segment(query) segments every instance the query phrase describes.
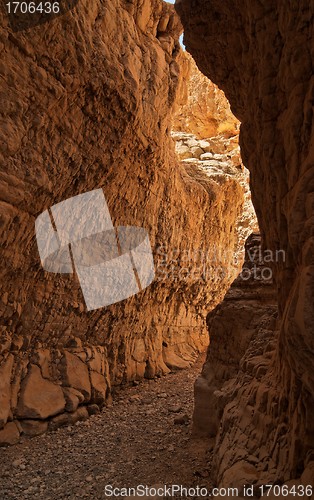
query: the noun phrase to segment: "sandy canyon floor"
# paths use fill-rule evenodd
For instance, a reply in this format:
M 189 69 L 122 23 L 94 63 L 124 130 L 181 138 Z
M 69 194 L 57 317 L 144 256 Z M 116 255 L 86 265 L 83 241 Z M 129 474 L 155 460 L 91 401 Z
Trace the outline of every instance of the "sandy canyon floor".
M 191 369 L 177 372 L 155 380 L 146 380 L 137 386 L 129 387 L 116 393 L 111 407 L 83 422 L 79 422 L 73 426 L 61 428 L 54 432 L 30 439 L 26 439 L 16 446 L 0 450 L 1 471 L 0 478 L 0 499 L 41 499 L 86 498 L 100 499 L 105 498 L 106 484 L 120 488 L 141 485 L 151 486 L 176 484 L 188 487 L 203 486 L 211 488 L 209 477 L 210 444 L 204 440 L 191 439 L 191 420 L 193 409 L 193 385 L 204 361 L 204 354 Z

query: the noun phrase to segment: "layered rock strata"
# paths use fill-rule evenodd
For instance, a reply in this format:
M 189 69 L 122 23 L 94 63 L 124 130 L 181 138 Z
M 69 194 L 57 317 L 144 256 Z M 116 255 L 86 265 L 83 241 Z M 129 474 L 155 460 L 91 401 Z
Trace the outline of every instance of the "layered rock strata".
M 282 249 L 286 260 L 272 263 L 278 298 L 278 340 L 274 341 L 275 334 L 261 332 L 250 344 L 246 353 L 247 361 L 237 381 L 232 382 L 233 398 L 224 409 L 215 449 L 218 454 L 215 475 L 217 482 L 224 483 L 233 476 L 233 482 L 244 483 L 246 478 L 252 481 L 285 481 L 295 478 L 302 478 L 305 470 L 310 470 L 313 464 L 314 381 L 312 368 L 314 360 L 314 288 L 313 191 L 314 187 L 313 66 L 313 3 L 308 0 L 298 2 L 262 1 L 181 0 L 177 7 L 184 25 L 186 46 L 195 59 L 199 69 L 223 90 L 230 102 L 232 111 L 241 122 L 240 142 L 243 161 L 250 171 L 252 195 L 265 247 L 275 253 Z M 259 365 L 266 365 L 260 380 L 253 377 L 255 368 L 249 361 L 251 343 L 253 351 L 258 342 L 261 346 Z M 235 357 L 234 352 L 226 351 L 226 359 Z M 255 469 L 262 461 L 264 471 Z M 269 352 L 274 348 L 274 353 L 269 362 Z
M 0 354 L 0 444 L 16 443 L 20 434 L 35 435 L 62 424 L 75 421 L 110 401 L 111 386 L 146 377 L 152 378 L 189 365 L 207 344 L 205 313 L 220 301 L 230 283 L 229 271 L 236 242 L 235 222 L 243 202 L 243 190 L 237 181 L 228 177 L 199 182 L 197 170 L 183 168 L 176 159 L 170 132 L 171 110 L 175 101 L 180 74 L 177 58 L 181 52 L 178 38 L 182 28 L 173 8 L 160 0 L 93 2 L 79 2 L 74 9 L 46 24 L 13 34 L 3 10 L 1 16 L 0 46 L 3 56 L 0 66 L 1 79 L 0 202 L 1 233 Z M 76 276 L 47 273 L 41 267 L 35 238 L 35 218 L 45 210 L 59 202 L 97 188 L 103 189 L 115 226 L 133 225 L 143 227 L 148 231 L 155 259 L 156 279 L 150 287 L 133 297 L 104 309 L 87 312 Z M 221 272 L 215 271 L 218 253 Z

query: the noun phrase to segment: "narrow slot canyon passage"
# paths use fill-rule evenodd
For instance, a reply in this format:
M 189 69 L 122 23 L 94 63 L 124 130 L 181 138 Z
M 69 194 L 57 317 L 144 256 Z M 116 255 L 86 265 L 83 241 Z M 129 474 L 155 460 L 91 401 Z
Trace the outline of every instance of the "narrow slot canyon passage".
M 50 420 L 49 433 L 42 433 L 40 420 L 22 421 L 24 432 L 20 443 L 7 449 L 0 449 L 0 457 L 4 463 L 0 480 L 0 490 L 3 498 L 104 498 L 114 488 L 146 485 L 154 489 L 166 485 L 181 485 L 191 493 L 196 487 L 210 490 L 214 485 L 210 478 L 213 439 L 207 436 L 198 437 L 197 428 L 193 431 L 194 385 L 205 361 L 205 349 L 209 341 L 205 338 L 190 356 L 188 351 L 167 356 L 167 365 L 172 371 L 164 377 L 156 376 L 112 389 L 112 400 L 100 411 L 100 404 L 88 405 L 89 418 L 83 413 L 76 423 L 61 417 Z M 214 242 L 211 247 L 194 248 L 176 261 L 178 250 L 172 248 L 170 279 L 197 287 L 203 274 L 206 283 L 210 272 L 216 284 L 218 298 L 213 298 L 213 304 L 217 303 L 240 270 L 243 262 L 245 241 L 251 233 L 259 230 L 250 197 L 248 172 L 242 164 L 238 142 L 239 126 L 223 93 L 199 71 L 190 54 L 181 51 L 180 60 L 180 80 L 171 127 L 172 146 L 185 175 L 193 181 L 200 182 L 206 192 L 210 193 L 220 209 L 219 191 L 234 194 L 243 198 L 234 217 L 236 226 L 234 242 L 226 252 Z M 163 247 L 157 254 L 157 271 L 162 279 L 169 264 Z M 210 307 L 205 303 L 202 311 L 204 336 L 207 336 L 205 320 Z M 226 196 L 223 209 L 227 211 L 230 202 Z M 76 339 L 76 347 L 81 343 Z
M 283 3 L 278 0 L 89 0 L 73 0 L 62 3 L 10 2 L 0 7 L 0 394 L 0 499 L 131 498 L 314 498 L 314 243 L 313 234 L 314 200 L 314 51 L 314 4 L 311 0 Z

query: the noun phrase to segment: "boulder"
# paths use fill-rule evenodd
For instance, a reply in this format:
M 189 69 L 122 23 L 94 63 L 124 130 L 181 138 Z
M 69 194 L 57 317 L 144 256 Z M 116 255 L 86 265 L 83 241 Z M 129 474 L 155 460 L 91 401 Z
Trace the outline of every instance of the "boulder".
M 30 365 L 28 374 L 21 384 L 21 391 L 16 412 L 18 417 L 28 419 L 44 419 L 56 415 L 64 410 L 66 402 L 61 387 L 50 381 L 42 377 L 40 368 L 36 365 Z
M 17 426 L 14 422 L 8 422 L 2 430 L 0 430 L 0 447 L 2 446 L 6 446 L 16 444 L 19 442 L 20 437 L 20 433 Z
M 0 429 L 3 428 L 7 421 L 10 413 L 10 406 L 11 390 L 10 386 L 11 382 L 11 377 L 13 365 L 14 360 L 13 355 L 10 354 L 6 359 L 0 366 Z
M 67 425 L 74 425 L 76 422 L 85 420 L 89 417 L 89 413 L 86 407 L 79 407 L 75 412 L 71 413 L 65 413 L 58 415 L 54 417 L 49 421 L 48 428 L 49 431 L 54 431 L 60 427 Z
M 107 393 L 108 386 L 106 380 L 102 374 L 92 371 L 90 373 L 92 389 L 92 401 L 100 405 L 100 406 L 106 403 Z
M 69 387 L 76 389 L 84 395 L 85 401 L 89 401 L 91 396 L 91 386 L 89 376 L 88 366 L 75 355 L 65 350 L 60 366 L 60 370 L 63 378 L 63 385 Z
M 24 434 L 30 437 L 32 437 L 43 434 L 47 431 L 48 427 L 48 423 L 47 421 L 35 420 L 28 420 L 27 419 L 19 421 L 19 424 L 23 433 Z
M 76 411 L 80 403 L 84 402 L 84 397 L 82 393 L 75 389 L 70 387 L 64 387 L 63 390 L 64 396 L 66 401 L 65 410 L 69 412 L 73 412 Z
M 259 476 L 256 467 L 252 464 L 249 463 L 244 460 L 241 460 L 226 470 L 220 483 L 220 486 L 226 488 L 238 488 L 241 493 L 244 485 L 253 485 L 257 481 Z
M 172 346 L 167 346 L 169 347 L 163 347 L 163 358 L 164 362 L 168 368 L 172 370 L 176 370 L 188 368 L 191 366 L 191 363 L 178 356 L 175 352 Z

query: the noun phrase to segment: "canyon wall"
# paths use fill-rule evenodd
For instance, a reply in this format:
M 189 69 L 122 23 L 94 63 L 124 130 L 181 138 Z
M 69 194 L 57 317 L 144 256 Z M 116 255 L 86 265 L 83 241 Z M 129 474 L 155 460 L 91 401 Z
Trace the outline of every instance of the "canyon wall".
M 209 342 L 205 322 L 206 312 L 221 300 L 230 282 L 229 270 L 236 241 L 235 221 L 243 204 L 243 190 L 237 181 L 228 176 L 200 181 L 194 168 L 187 169 L 177 161 L 170 133 L 171 111 L 175 101 L 180 75 L 177 59 L 181 50 L 178 40 L 182 27 L 173 7 L 159 0 L 113 0 L 109 2 L 80 0 L 74 9 L 48 23 L 24 31 L 12 32 L 5 14 L 1 11 L 1 93 L 0 106 L 1 128 L 0 151 L 1 161 L 0 184 L 1 256 L 0 311 L 0 445 L 18 442 L 21 433 L 28 435 L 40 434 L 47 429 L 83 418 L 100 406 L 110 402 L 112 386 L 145 377 L 152 378 L 190 365 Z M 156 279 L 149 288 L 120 303 L 88 313 L 76 275 L 49 274 L 41 267 L 35 236 L 35 220 L 42 212 L 58 202 L 97 188 L 103 190 L 115 226 L 133 225 L 143 227 L 148 231 L 155 259 Z M 204 270 L 204 254 L 208 259 Z
M 285 259 L 272 263 L 278 303 L 278 319 L 265 326 L 265 319 L 260 318 L 260 324 L 240 362 L 235 357 L 233 343 L 238 335 L 234 315 L 224 317 L 224 328 L 213 335 L 232 336 L 222 354 L 221 369 L 230 358 L 237 365 L 235 381 L 225 372 L 225 383 L 229 385 L 225 406 L 220 404 L 220 425 L 214 450 L 215 462 L 213 471 L 216 482 L 224 485 L 286 481 L 296 478 L 300 481 L 313 482 L 314 436 L 314 379 L 312 370 L 314 359 L 314 244 L 313 234 L 314 214 L 314 119 L 313 114 L 314 80 L 313 74 L 314 44 L 313 24 L 314 6 L 310 0 L 284 2 L 269 0 L 239 0 L 222 2 L 218 0 L 182 0 L 176 5 L 184 26 L 184 42 L 202 72 L 223 89 L 230 102 L 232 111 L 241 122 L 240 141 L 243 162 L 250 169 L 252 196 L 262 235 L 263 247 L 275 253 L 282 249 L 285 253 Z M 215 399 L 204 390 L 204 406 L 208 408 L 215 404 Z M 217 421 L 210 431 L 214 435 L 217 430 Z
M 226 139 L 236 136 L 236 141 L 238 137 L 240 124 L 231 111 L 229 103 L 221 89 L 201 73 L 191 55 L 187 51 L 182 51 L 179 57 L 179 61 L 182 77 L 178 90 L 178 96 L 176 102 L 172 125 L 173 130 L 195 134 L 199 139 L 207 139 L 211 137 L 221 136 Z
M 249 171 L 243 166 L 239 144 L 239 134 L 240 124 L 231 111 L 229 102 L 223 92 L 200 71 L 192 57 L 187 51 L 181 51 L 178 58 L 180 69 L 180 76 L 176 98 L 172 116 L 172 136 L 176 143 L 176 152 L 185 167 L 198 173 L 199 180 L 208 177 L 216 180 L 229 176 L 234 179 L 244 188 L 244 205 L 236 222 L 237 240 L 234 258 L 234 276 L 235 278 L 243 263 L 245 242 L 250 233 L 259 231 L 254 207 L 252 203 L 249 182 Z
M 252 233 L 245 244 L 245 261 L 241 272 L 228 291 L 222 302 L 212 311 L 207 315 L 207 322 L 210 338 L 210 347 L 207 353 L 207 358 L 200 376 L 195 383 L 195 403 L 193 424 L 195 435 L 215 437 L 218 433 L 223 410 L 228 399 L 228 390 L 234 391 L 233 385 L 238 375 L 241 360 L 261 327 L 261 318 L 269 322 L 269 317 L 277 317 L 276 294 L 271 272 L 262 258 L 260 235 Z M 264 342 L 263 348 L 271 353 L 269 342 Z M 234 352 L 233 356 L 226 357 L 226 352 Z M 265 370 L 260 370 L 260 375 L 264 375 Z M 272 330 L 269 336 L 273 336 Z

